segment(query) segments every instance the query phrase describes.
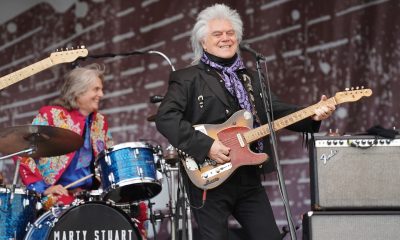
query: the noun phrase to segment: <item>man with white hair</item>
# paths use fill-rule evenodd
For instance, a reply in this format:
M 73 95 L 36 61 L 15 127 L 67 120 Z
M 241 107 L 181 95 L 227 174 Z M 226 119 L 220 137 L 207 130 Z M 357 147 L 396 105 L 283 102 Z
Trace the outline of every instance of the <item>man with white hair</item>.
M 207 124 L 221 124 L 225 122 L 236 112 L 240 110 L 246 110 L 247 116 L 252 115 L 254 120 L 251 127 L 256 127 L 267 123 L 267 118 L 260 95 L 261 88 L 257 73 L 245 67 L 239 53 L 238 47 L 243 35 L 243 23 L 238 13 L 224 4 L 215 4 L 200 12 L 192 31 L 191 42 L 195 57 L 193 66 L 173 72 L 170 77 L 168 92 L 159 108 L 156 120 L 156 125 L 158 129 L 169 141 L 172 145 L 196 161 L 197 166 L 211 165 L 221 166 L 232 161 L 232 147 L 227 146 L 228 141 L 224 141 L 210 137 L 204 129 L 195 129 L 192 125 Z M 186 181 L 187 191 L 202 240 L 228 240 L 228 218 L 231 214 L 237 219 L 247 234 L 247 239 L 281 239 L 281 235 L 275 221 L 270 203 L 260 179 L 261 165 L 253 165 L 241 166 L 219 185 L 206 191 L 189 180 L 183 170 Z M 290 126 L 288 129 L 303 132 L 314 132 L 319 129 L 320 121 L 330 116 L 335 108 L 332 104 L 316 110 L 315 115 Z M 302 109 L 297 106 L 280 102 L 274 94 L 272 99 L 273 114 L 276 119 Z M 253 142 L 249 147 L 255 152 L 266 152 L 269 146 L 266 138 Z M 274 167 L 271 160 L 264 168 L 270 172 Z M 326 96 L 322 96 L 321 101 L 326 100 Z M 239 155 L 238 158 L 247 158 Z

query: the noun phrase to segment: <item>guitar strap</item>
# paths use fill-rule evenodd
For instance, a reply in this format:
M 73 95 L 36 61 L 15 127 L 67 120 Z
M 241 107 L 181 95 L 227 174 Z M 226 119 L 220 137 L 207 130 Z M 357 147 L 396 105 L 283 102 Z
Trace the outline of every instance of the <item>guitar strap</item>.
M 248 94 L 250 103 L 251 105 L 252 115 L 254 116 L 254 120 L 253 127 L 255 128 L 261 126 L 261 122 L 255 105 L 254 90 L 251 81 L 251 77 L 245 72 L 241 74 L 240 75 L 239 79 L 240 78 Z M 256 147 L 259 152 L 262 152 L 264 148 L 264 145 L 261 139 L 257 141 L 257 147 Z
M 252 113 L 255 118 L 256 123 L 260 126 L 261 124 L 260 117 L 259 119 L 258 113 L 256 109 L 255 104 L 254 92 L 251 81 L 251 77 L 245 73 L 242 73 L 241 75 L 241 79 L 247 92 L 248 93 L 250 102 L 252 106 Z

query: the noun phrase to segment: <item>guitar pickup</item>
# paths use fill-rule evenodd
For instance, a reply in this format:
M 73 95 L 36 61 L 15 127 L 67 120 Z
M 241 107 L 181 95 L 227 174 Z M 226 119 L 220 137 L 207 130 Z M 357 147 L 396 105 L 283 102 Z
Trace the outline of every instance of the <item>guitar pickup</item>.
M 232 168 L 232 163 L 226 163 L 222 165 L 221 165 L 203 173 L 201 175 L 202 178 L 205 179 L 212 177 L 219 174 Z
M 245 147 L 245 143 L 244 142 L 241 134 L 239 133 L 237 134 L 237 138 L 239 142 L 239 143 L 242 148 Z

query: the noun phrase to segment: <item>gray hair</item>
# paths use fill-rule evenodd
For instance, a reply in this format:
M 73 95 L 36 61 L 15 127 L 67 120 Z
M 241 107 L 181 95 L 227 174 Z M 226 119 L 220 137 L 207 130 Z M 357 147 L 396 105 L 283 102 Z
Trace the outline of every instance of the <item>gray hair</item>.
M 51 103 L 55 105 L 61 106 L 69 110 L 78 109 L 78 106 L 76 101 L 77 97 L 83 94 L 88 91 L 91 84 L 98 78 L 104 83 L 104 67 L 102 67 L 98 64 L 91 64 L 84 67 L 78 67 L 69 72 L 65 77 L 65 81 L 62 86 L 60 90 L 60 96 Z
M 192 64 L 197 64 L 199 61 L 204 51 L 201 43 L 207 35 L 208 31 L 208 21 L 215 19 L 222 19 L 230 21 L 236 34 L 239 44 L 242 40 L 243 34 L 243 23 L 240 16 L 236 10 L 232 9 L 226 5 L 222 4 L 216 4 L 206 8 L 199 13 L 195 24 L 192 30 L 191 39 L 191 43 L 192 49 L 194 53 L 194 59 Z

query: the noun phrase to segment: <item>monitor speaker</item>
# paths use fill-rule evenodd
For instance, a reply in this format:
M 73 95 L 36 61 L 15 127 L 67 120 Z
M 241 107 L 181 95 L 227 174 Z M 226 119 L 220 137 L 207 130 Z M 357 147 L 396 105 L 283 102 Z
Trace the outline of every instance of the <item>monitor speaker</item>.
M 327 211 L 325 212 L 309 212 L 303 215 L 303 240 L 375 240 L 379 239 L 386 240 L 395 240 L 399 239 L 400 233 L 400 211 L 345 211 L 341 212 L 333 211 Z

